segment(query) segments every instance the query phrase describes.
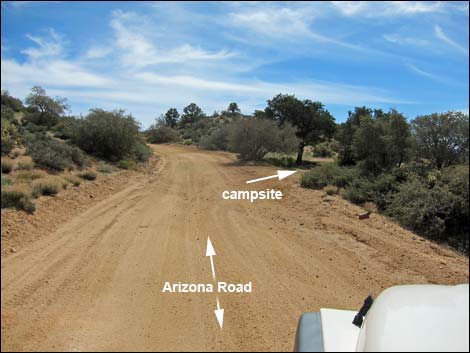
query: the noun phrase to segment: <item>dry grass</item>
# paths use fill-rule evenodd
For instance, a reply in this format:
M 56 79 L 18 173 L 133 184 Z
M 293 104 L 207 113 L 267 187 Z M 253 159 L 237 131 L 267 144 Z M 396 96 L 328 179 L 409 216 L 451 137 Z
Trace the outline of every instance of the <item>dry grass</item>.
M 34 169 L 35 164 L 30 156 L 22 156 L 18 158 L 17 163 L 15 169 L 18 170 L 30 170 Z
M 87 170 L 78 174 L 78 175 L 82 178 L 86 180 L 95 180 L 97 176 L 97 173 L 95 171 L 91 170 Z
M 54 195 L 58 193 L 63 186 L 58 178 L 52 177 L 48 178 L 43 178 L 32 181 L 32 193 L 33 197 L 38 197 L 43 195 L 48 196 Z
M 74 186 L 79 186 L 81 184 L 82 180 L 81 178 L 75 175 L 68 175 L 64 177 L 64 179 Z
M 323 189 L 327 195 L 335 195 L 339 193 L 338 187 L 337 187 L 333 185 L 328 185 Z
M 35 211 L 35 206 L 31 200 L 31 192 L 29 188 L 25 185 L 10 185 L 1 188 L 1 208 L 15 208 L 26 211 L 31 213 Z
M 7 174 L 13 171 L 15 164 L 13 160 L 9 158 L 5 157 L 2 157 L 1 160 L 1 172 L 5 174 Z
M 14 180 L 20 183 L 28 183 L 34 180 L 47 177 L 47 173 L 43 171 L 39 170 L 24 170 L 14 173 Z
M 372 202 L 367 202 L 361 207 L 366 211 L 372 213 L 378 213 L 378 209 L 376 205 Z

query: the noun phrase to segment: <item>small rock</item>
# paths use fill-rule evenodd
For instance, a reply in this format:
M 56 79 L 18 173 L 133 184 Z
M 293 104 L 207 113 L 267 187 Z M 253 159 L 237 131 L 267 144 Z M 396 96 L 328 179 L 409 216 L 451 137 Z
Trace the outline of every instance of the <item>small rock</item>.
M 10 248 L 10 252 L 12 253 L 16 253 L 17 252 L 15 248 L 11 247 L 13 248 Z
M 417 238 L 418 237 L 414 236 L 413 235 L 412 240 L 417 240 Z

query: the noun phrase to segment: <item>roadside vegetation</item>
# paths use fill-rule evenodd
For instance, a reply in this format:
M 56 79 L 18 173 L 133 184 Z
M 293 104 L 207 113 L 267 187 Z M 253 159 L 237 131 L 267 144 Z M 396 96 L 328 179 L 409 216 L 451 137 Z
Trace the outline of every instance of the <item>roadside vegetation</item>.
M 96 180 L 100 174 L 109 174 L 121 169 L 130 169 L 149 159 L 151 152 L 140 130 L 140 126 L 133 116 L 121 110 L 109 111 L 94 108 L 84 117 L 65 116 L 69 109 L 66 99 L 49 97 L 41 87 L 33 87 L 25 102 L 13 97 L 6 91 L 1 91 L 1 169 L 2 175 L 1 208 L 14 208 L 32 213 L 36 210 L 34 199 L 43 196 L 52 196 L 69 187 L 78 187 L 84 182 Z
M 468 255 L 469 239 L 468 219 L 469 215 L 468 135 L 469 125 L 468 115 L 458 112 L 437 113 L 409 119 L 393 109 L 387 112 L 359 106 L 350 112 L 345 122 L 338 124 L 322 103 L 309 100 L 300 100 L 294 96 L 280 94 L 267 101 L 266 109 L 256 111 L 250 115 L 243 115 L 236 103 L 230 103 L 227 109 L 208 116 L 194 102 L 187 106 L 180 115 L 175 108 L 171 108 L 154 123 L 145 133 L 150 143 L 172 143 L 195 144 L 198 148 L 235 152 L 242 162 L 250 161 L 270 163 L 280 167 L 309 169 L 301 176 L 301 187 L 321 189 L 329 195 L 340 195 L 348 200 L 374 212 L 379 212 L 395 220 L 403 226 L 429 239 L 449 245 Z
M 340 125 L 320 101 L 301 100 L 292 95 L 279 94 L 268 100 L 264 110 L 258 110 L 249 115 L 243 114 L 235 101 L 224 110 L 208 115 L 195 103 L 190 103 L 181 113 L 172 107 L 143 133 L 133 116 L 121 110 L 108 111 L 93 108 L 88 115 L 79 118 L 66 115 L 68 108 L 66 99 L 49 97 L 41 87 L 34 87 L 24 103 L 3 91 L 2 99 L 2 207 L 15 207 L 30 211 L 34 209 L 31 199 L 40 195 L 54 195 L 62 187 L 75 186 L 120 169 L 131 169 L 148 159 L 151 153 L 146 143 L 179 143 L 204 149 L 234 152 L 242 162 L 270 163 L 283 168 L 295 168 L 308 169 L 301 176 L 301 187 L 324 190 L 327 195 L 338 195 L 369 210 L 381 213 L 395 220 L 403 226 L 434 241 L 448 244 L 468 255 L 469 251 L 469 170 L 468 114 L 452 111 L 408 118 L 394 109 L 387 111 L 357 106 Z

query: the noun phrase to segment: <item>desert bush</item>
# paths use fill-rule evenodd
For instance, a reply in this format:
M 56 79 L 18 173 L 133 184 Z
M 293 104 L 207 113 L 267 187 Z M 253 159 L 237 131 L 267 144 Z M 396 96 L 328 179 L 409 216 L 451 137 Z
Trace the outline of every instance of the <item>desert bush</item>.
M 96 170 L 101 173 L 108 174 L 113 172 L 115 168 L 112 166 L 108 164 L 104 163 L 101 163 L 97 165 Z
M 191 139 L 184 139 L 183 141 L 183 145 L 192 145 L 192 143 L 193 143 Z
M 125 158 L 131 157 L 135 151 L 136 144 L 139 140 L 139 124 L 132 115 L 126 114 L 124 110 L 107 111 L 99 109 L 92 109 L 88 115 L 83 119 L 78 120 L 76 131 L 71 140 L 83 150 L 89 153 L 94 154 L 108 160 L 116 161 Z
M 229 130 L 228 126 L 224 125 L 213 130 L 210 134 L 206 135 L 201 138 L 199 143 L 202 148 L 209 150 L 228 150 L 228 142 Z
M 80 177 L 86 180 L 90 180 L 91 181 L 96 179 L 97 177 L 97 173 L 95 171 L 91 170 L 86 170 L 88 171 L 84 171 L 78 174 Z
M 154 143 L 158 144 L 163 143 L 170 143 L 179 141 L 181 139 L 177 131 L 170 127 L 163 125 L 156 126 L 151 126 L 147 133 L 149 143 Z
M 12 181 L 11 180 L 7 178 L 2 175 L 1 178 L 1 186 L 4 187 L 2 186 L 7 186 L 12 184 Z
M 17 142 L 18 136 L 18 131 L 16 126 L 9 121 L 2 117 L 1 122 L 1 154 L 4 155 L 8 154 L 14 147 Z
M 49 196 L 54 195 L 58 193 L 62 187 L 61 183 L 59 182 L 57 178 L 52 177 L 50 178 L 44 178 L 38 179 L 33 181 L 31 186 L 32 188 L 32 196 L 34 197 L 45 196 Z
M 295 151 L 298 146 L 298 140 L 295 134 L 295 129 L 291 126 L 286 124 L 282 129 L 278 127 L 277 123 L 271 120 L 243 119 L 229 125 L 228 146 L 230 151 L 236 152 L 241 160 L 246 160 L 261 161 L 268 152 L 275 152 L 290 153 Z
M 137 141 L 134 147 L 134 151 L 133 154 L 136 160 L 140 162 L 144 162 L 148 161 L 148 160 L 152 154 L 153 153 L 150 147 L 146 144 L 140 141 Z
M 325 141 L 316 145 L 313 149 L 313 153 L 312 153 L 314 157 L 325 158 L 329 158 L 334 157 L 335 153 L 331 144 L 329 141 Z
M 20 99 L 11 96 L 7 90 L 2 90 L 1 93 L 1 106 L 7 108 L 11 109 L 12 111 L 19 112 L 24 110 L 24 108 L 23 104 Z
M 71 146 L 63 142 L 55 140 L 45 135 L 30 134 L 27 136 L 26 143 L 27 149 L 33 160 L 37 165 L 54 170 L 62 171 L 73 166 L 75 164 L 81 167 L 86 163 L 82 152 L 76 147 Z
M 320 189 L 328 185 L 332 185 L 338 187 L 344 187 L 350 184 L 357 176 L 357 171 L 352 168 L 341 167 L 333 163 L 325 163 L 303 174 L 301 180 L 301 186 L 307 188 Z
M 73 175 L 68 175 L 64 177 L 64 179 L 74 186 L 79 186 L 81 184 L 82 180 L 80 177 Z
M 1 171 L 2 173 L 7 174 L 13 171 L 15 165 L 14 161 L 8 158 L 1 157 Z
M 271 157 L 269 153 L 265 158 L 265 160 L 274 165 L 279 167 L 286 168 L 292 168 L 296 166 L 296 161 L 294 157 L 289 156 L 274 154 Z
M 15 169 L 18 170 L 32 170 L 34 167 L 34 162 L 30 156 L 23 156 L 18 159 Z
M 29 182 L 38 179 L 43 178 L 47 176 L 47 174 L 42 171 L 36 170 L 23 170 L 15 173 L 15 177 L 18 182 Z
M 338 187 L 337 187 L 333 185 L 329 185 L 327 186 L 323 189 L 327 195 L 336 195 L 338 192 Z
M 38 133 L 46 133 L 48 129 L 47 128 L 46 126 L 37 125 L 33 123 L 29 122 L 28 121 L 24 128 L 27 132 L 35 134 Z
M 14 208 L 32 213 L 35 211 L 35 206 L 31 200 L 31 195 L 29 189 L 23 185 L 22 186 L 16 185 L 9 186 L 1 187 L 1 208 Z
M 59 117 L 57 124 L 53 127 L 54 136 L 65 140 L 70 139 L 76 134 L 76 130 L 78 127 L 79 122 L 77 118 L 70 116 Z
M 398 192 L 390 195 L 388 206 L 385 211 L 385 214 L 397 220 L 402 225 L 413 231 L 435 240 L 446 240 L 446 222 L 453 209 L 456 200 L 455 196 L 446 187 L 435 187 L 430 189 L 419 180 L 415 179 L 402 184 L 399 187 Z
M 362 204 L 368 202 L 373 202 L 380 210 L 384 210 L 387 206 L 387 199 L 389 195 L 397 192 L 399 185 L 394 176 L 389 174 L 382 174 L 373 178 L 360 177 L 353 179 L 346 188 L 343 194 L 344 197 L 350 201 L 357 204 Z
M 135 168 L 135 163 L 131 160 L 120 160 L 118 163 L 118 168 L 122 169 L 127 170 Z

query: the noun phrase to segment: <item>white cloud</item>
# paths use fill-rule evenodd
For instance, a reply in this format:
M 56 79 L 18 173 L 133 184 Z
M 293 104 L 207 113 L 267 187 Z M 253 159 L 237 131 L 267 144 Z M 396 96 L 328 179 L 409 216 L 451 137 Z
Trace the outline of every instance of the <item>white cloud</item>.
M 98 87 L 113 86 L 113 81 L 98 74 L 91 72 L 72 62 L 63 60 L 52 60 L 48 61 L 19 63 L 11 59 L 2 59 L 1 66 L 2 86 L 6 87 L 20 85 L 32 86 L 36 84 L 52 87 L 57 86 L 84 87 Z
M 469 50 L 465 47 L 453 40 L 444 33 L 442 29 L 439 25 L 436 25 L 434 29 L 435 29 L 435 33 L 436 37 L 461 52 L 468 55 L 469 54 Z
M 85 58 L 90 59 L 96 59 L 105 57 L 112 53 L 112 49 L 109 47 L 96 46 L 88 49 L 85 55 Z
M 45 57 L 55 57 L 63 55 L 63 50 L 64 42 L 62 36 L 57 33 L 54 29 L 49 29 L 45 32 L 47 32 L 48 36 L 34 36 L 30 34 L 25 35 L 27 38 L 36 44 L 36 46 L 27 48 L 21 51 L 26 55 L 33 60 Z
M 349 17 L 356 16 L 369 18 L 382 17 L 391 17 L 407 15 L 414 15 L 428 13 L 438 13 L 445 12 L 445 6 L 440 2 L 408 1 L 331 1 L 333 7 L 343 15 Z
M 145 36 L 139 28 L 135 26 L 135 22 L 140 22 L 141 16 L 131 12 L 124 12 L 119 10 L 112 13 L 111 27 L 115 30 L 116 45 L 122 52 L 122 60 L 125 65 L 129 66 L 142 67 L 164 63 L 181 63 L 193 61 L 212 61 L 228 59 L 237 55 L 224 49 L 217 52 L 209 52 L 189 44 L 185 44 L 172 48 L 158 48 L 150 39 Z
M 382 36 L 385 40 L 391 43 L 402 45 L 422 46 L 426 46 L 430 44 L 431 43 L 427 40 L 413 37 L 402 36 L 398 34 L 386 34 Z

